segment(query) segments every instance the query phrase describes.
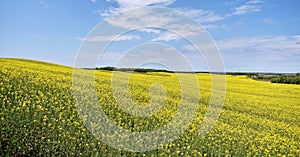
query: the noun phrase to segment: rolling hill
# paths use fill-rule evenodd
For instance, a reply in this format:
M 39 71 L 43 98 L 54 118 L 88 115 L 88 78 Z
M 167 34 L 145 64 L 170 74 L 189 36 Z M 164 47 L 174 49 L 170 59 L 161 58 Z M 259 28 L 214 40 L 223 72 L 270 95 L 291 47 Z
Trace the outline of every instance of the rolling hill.
M 30 155 L 47 156 L 188 156 L 269 156 L 283 155 L 290 156 L 300 155 L 300 86 L 288 84 L 274 84 L 267 82 L 256 81 L 243 76 L 226 76 L 226 99 L 220 116 L 210 132 L 205 136 L 200 137 L 197 132 L 205 116 L 211 96 L 211 79 L 210 74 L 196 74 L 200 96 L 190 92 L 190 99 L 200 100 L 197 104 L 198 110 L 196 116 L 179 137 L 170 143 L 161 146 L 157 149 L 144 152 L 138 152 L 126 151 L 111 147 L 92 134 L 97 118 L 91 118 L 90 123 L 86 123 L 84 115 L 90 113 L 84 113 L 75 102 L 73 84 L 73 68 L 55 64 L 31 60 L 0 58 L 0 132 L 1 136 L 0 143 L 0 154 L 12 156 Z M 113 72 L 98 69 L 95 73 L 95 91 L 100 104 L 91 104 L 90 106 L 97 116 L 100 107 L 116 126 L 134 132 L 143 132 L 156 130 L 170 123 L 176 114 L 181 102 L 181 94 L 183 86 L 178 80 L 178 75 L 188 78 L 192 74 L 182 74 L 158 72 L 137 73 L 115 72 L 120 81 L 114 94 L 111 80 Z M 128 100 L 121 96 L 124 90 L 129 90 L 132 101 L 141 106 L 145 106 L 153 100 L 164 100 L 164 106 L 154 114 L 147 117 L 138 117 L 122 111 L 116 100 L 117 95 L 124 103 Z M 121 145 L 123 141 L 114 140 L 113 142 Z M 80 91 L 84 92 L 87 88 L 83 85 Z M 120 136 L 112 133 L 110 139 L 116 139 L 112 136 Z M 122 78 L 130 78 L 128 82 L 122 80 Z M 164 88 L 164 93 L 159 92 Z

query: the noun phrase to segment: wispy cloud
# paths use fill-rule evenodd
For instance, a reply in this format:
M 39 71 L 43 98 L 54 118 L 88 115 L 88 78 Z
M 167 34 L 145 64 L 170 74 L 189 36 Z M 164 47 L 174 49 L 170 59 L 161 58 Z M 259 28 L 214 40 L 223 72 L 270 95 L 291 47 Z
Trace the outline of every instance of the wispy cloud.
M 268 18 L 264 18 L 263 21 L 264 23 L 269 24 L 274 24 L 276 23 L 272 20 Z
M 105 0 L 108 2 L 112 2 L 117 3 L 117 7 L 110 7 L 106 10 L 100 10 L 96 11 L 96 13 L 103 17 L 106 17 L 119 13 L 132 9 L 141 7 L 150 6 L 167 6 L 172 4 L 176 0 L 149 0 L 145 1 L 137 0 Z
M 222 15 L 218 14 L 212 10 L 208 10 L 188 8 L 180 7 L 182 8 L 171 8 L 182 12 L 196 21 L 202 24 L 203 28 L 207 29 L 211 29 L 224 28 L 226 24 L 215 24 L 219 21 L 225 20 L 235 15 L 241 15 L 246 14 L 250 12 L 256 12 L 261 10 L 261 4 L 264 2 L 261 0 L 249 0 L 249 1 L 235 8 L 233 13 L 229 13 Z M 104 18 L 135 8 L 149 6 L 168 6 L 174 3 L 176 0 L 151 0 L 147 1 L 133 0 L 106 0 L 116 4 L 113 8 L 111 5 L 108 9 L 104 10 L 100 10 L 96 11 L 97 14 Z M 153 19 L 149 19 L 145 18 L 140 20 L 151 20 L 156 23 L 174 23 L 177 19 L 173 17 L 165 16 L 160 16 Z M 114 20 L 109 21 L 117 21 L 117 25 L 126 28 L 126 26 L 131 26 L 134 24 L 127 24 L 129 23 L 134 23 L 130 21 L 133 19 L 124 19 L 124 16 L 122 19 Z M 169 35 L 163 34 L 164 38 L 169 39 L 178 39 L 173 35 Z M 148 12 L 140 12 L 135 14 L 140 17 L 144 17 Z M 160 33 L 157 30 L 156 33 Z M 133 21 L 136 22 L 138 21 Z
M 259 53 L 263 54 L 264 53 L 273 52 L 282 54 L 287 55 L 288 53 L 292 54 L 296 54 L 300 55 L 300 35 L 297 35 L 293 36 L 262 36 L 231 38 L 232 39 L 220 40 L 216 41 L 217 44 L 220 50 L 221 51 L 231 53 L 237 52 L 246 51 L 250 53 Z
M 149 0 L 145 1 L 137 0 L 107 0 L 111 2 L 113 1 L 117 2 L 119 4 L 120 8 L 131 8 L 147 6 L 152 5 L 157 5 L 166 6 L 171 4 L 176 0 Z
M 251 0 L 246 3 L 246 4 L 250 5 L 254 5 L 258 4 L 263 3 L 263 0 Z
M 108 17 L 128 10 L 141 7 L 150 6 L 168 6 L 174 3 L 176 1 L 174 0 L 150 0 L 146 1 L 134 0 L 116 0 L 110 1 L 112 0 L 107 0 L 108 2 L 112 2 L 117 3 L 117 7 L 110 7 L 106 10 L 97 10 L 96 13 L 102 17 Z M 222 20 L 226 18 L 225 16 L 218 15 L 212 11 L 208 10 L 197 9 L 185 8 L 172 8 L 174 9 L 182 12 L 195 20 L 200 23 L 205 23 L 214 22 Z M 210 26 L 206 28 L 216 28 L 217 26 L 216 25 L 213 27 Z
M 270 53 L 281 54 L 286 56 L 287 55 L 296 55 L 300 58 L 300 35 L 296 35 L 294 36 L 264 36 L 242 37 L 238 37 L 225 39 L 217 40 L 215 42 L 220 52 L 228 54 L 248 53 L 253 55 L 255 54 L 259 54 L 264 55 Z M 186 45 L 182 47 L 183 52 L 184 51 L 196 51 L 194 47 L 191 45 Z
M 264 2 L 260 0 L 251 0 L 249 1 L 243 5 L 236 7 L 234 12 L 233 15 L 241 15 L 251 12 L 256 12 L 261 11 L 261 6 L 260 4 Z
M 153 41 L 169 41 L 181 39 L 181 38 L 183 38 L 178 35 L 174 33 L 169 32 L 165 32 L 161 34 L 157 37 L 150 40 Z
M 100 36 L 88 37 L 82 38 L 78 37 L 77 39 L 83 41 L 97 42 L 98 40 L 98 42 L 101 41 L 122 41 L 135 40 L 139 40 L 140 38 L 140 36 L 134 35 L 124 35 L 119 37 L 117 36 L 111 35 L 113 36 Z
M 198 35 L 204 31 L 199 25 L 199 24 L 193 21 L 186 18 L 185 16 L 174 13 L 176 12 L 164 11 L 159 11 L 155 8 L 149 8 L 145 9 L 141 9 L 135 10 L 131 12 L 125 12 L 119 16 L 112 16 L 111 18 L 105 19 L 106 22 L 113 26 L 122 28 L 127 29 L 131 29 L 143 27 L 144 25 L 145 29 L 138 29 L 138 31 L 143 32 L 148 32 L 154 33 L 155 37 L 151 41 L 159 41 L 163 40 L 166 41 L 175 40 L 181 38 L 177 34 L 188 36 L 193 36 Z M 173 31 L 174 33 L 167 32 L 163 29 L 169 29 L 166 31 Z M 151 29 L 152 28 L 158 28 L 163 30 Z
M 201 28 L 195 28 L 195 25 L 189 25 L 178 21 L 178 18 L 167 14 L 161 13 L 157 13 L 157 11 L 153 11 L 150 9 L 145 10 L 140 10 L 130 13 L 122 14 L 122 16 L 113 16 L 110 18 L 105 19 L 105 21 L 114 26 L 126 29 L 129 29 L 142 26 L 141 24 L 149 23 L 153 23 L 160 28 L 164 28 L 166 26 L 175 30 L 179 34 L 184 34 L 187 36 L 191 36 L 199 34 Z M 261 7 L 260 4 L 264 2 L 261 0 L 249 0 L 249 1 L 240 6 L 236 7 L 233 13 L 229 13 L 222 15 L 220 15 L 211 10 L 207 10 L 187 8 L 172 8 L 182 12 L 196 21 L 201 24 L 203 29 L 210 29 L 225 28 L 227 24 L 217 24 L 217 22 L 230 18 L 231 16 L 240 15 L 255 11 L 260 11 Z M 148 6 L 167 6 L 174 3 L 176 0 L 151 0 L 144 2 L 136 0 L 107 0 L 108 2 L 112 2 L 118 4 L 114 7 L 110 7 L 104 11 L 98 11 L 98 14 L 103 17 L 106 17 L 129 10 L 134 8 Z M 181 37 L 173 33 L 152 29 L 141 29 L 137 31 L 144 32 L 153 33 L 158 35 L 151 40 L 153 41 L 166 41 L 177 40 L 181 38 Z
M 39 3 L 42 7 L 47 8 L 49 7 L 49 3 L 47 1 L 43 0 L 41 0 Z
M 203 33 L 205 33 L 204 28 L 205 28 L 204 26 L 200 27 L 200 25 L 190 24 L 185 24 L 180 23 L 176 24 L 170 24 L 169 27 L 170 28 L 173 30 L 175 30 L 174 32 L 170 32 L 168 31 L 162 32 L 152 39 L 151 41 L 169 41 L 183 39 L 189 37 L 198 36 L 202 34 Z
M 293 36 L 263 36 L 243 37 L 239 37 L 217 40 L 215 42 L 224 60 L 224 63 L 229 71 L 231 70 L 260 71 L 268 70 L 273 71 L 292 71 L 296 67 L 300 67 L 300 35 L 295 35 Z M 191 45 L 186 45 L 181 47 L 181 51 L 188 53 L 189 52 L 197 52 L 195 48 Z M 236 69 L 232 69 L 233 66 Z
M 161 30 L 152 28 L 141 28 L 143 29 L 138 29 L 138 31 L 144 32 L 157 34 L 161 33 Z
M 194 19 L 198 22 L 201 23 L 214 22 L 222 20 L 226 18 L 226 16 L 217 15 L 217 14 L 212 11 L 208 10 L 196 9 L 181 8 L 177 9 L 175 9 L 181 11 L 187 15 Z

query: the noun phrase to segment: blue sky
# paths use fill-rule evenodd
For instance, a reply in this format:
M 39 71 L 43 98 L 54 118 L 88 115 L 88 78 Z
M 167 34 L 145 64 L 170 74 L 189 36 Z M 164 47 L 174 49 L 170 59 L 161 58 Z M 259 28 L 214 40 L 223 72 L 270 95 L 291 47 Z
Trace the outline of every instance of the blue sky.
M 146 1 L 130 0 L 80 0 L 76 1 L 66 0 L 2 0 L 0 3 L 0 17 L 1 21 L 0 34 L 0 57 L 4 57 L 27 58 L 52 62 L 66 65 L 73 66 L 77 52 L 82 42 L 91 40 L 85 36 L 99 23 L 105 19 L 122 12 L 139 7 L 152 6 L 166 7 L 172 9 L 180 11 L 192 18 L 200 24 L 206 29 L 216 44 L 224 63 L 226 71 L 250 71 L 273 72 L 300 72 L 300 1 L 296 0 L 225 0 L 216 0 L 212 1 L 196 0 L 150 0 Z M 107 50 L 106 57 L 104 57 L 98 65 L 114 65 L 115 60 L 123 53 L 136 44 L 151 41 L 161 42 L 170 45 L 187 56 L 196 70 L 203 70 L 203 66 L 199 57 L 195 57 L 195 51 L 191 46 L 168 33 L 161 30 L 154 30 L 146 35 L 145 32 L 133 32 L 124 36 L 120 41 L 114 43 Z M 103 38 L 94 38 L 93 40 L 103 40 Z

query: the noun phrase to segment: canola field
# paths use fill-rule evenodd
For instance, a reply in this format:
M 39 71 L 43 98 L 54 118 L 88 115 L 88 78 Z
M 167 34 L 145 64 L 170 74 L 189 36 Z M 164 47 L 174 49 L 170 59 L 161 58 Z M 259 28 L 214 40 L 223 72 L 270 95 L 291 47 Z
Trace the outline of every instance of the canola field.
M 210 74 L 196 74 L 199 86 L 200 97 L 199 108 L 196 116 L 181 135 L 171 143 L 163 145 L 158 149 L 142 152 L 126 151 L 114 148 L 104 143 L 92 134 L 87 128 L 81 118 L 76 107 L 72 88 L 73 68 L 44 62 L 20 59 L 7 59 L 1 58 L 0 64 L 0 155 L 7 156 L 117 156 L 300 156 L 300 85 L 276 84 L 252 80 L 244 76 L 226 76 L 226 99 L 219 118 L 209 133 L 204 136 L 199 136 L 198 129 L 202 122 L 207 110 L 211 95 L 211 79 Z M 95 91 L 100 103 L 95 108 L 100 107 L 114 124 L 121 128 L 136 132 L 143 132 L 157 129 L 169 123 L 173 118 L 180 103 L 181 86 L 174 74 L 161 72 L 139 73 L 134 73 L 130 76 L 129 87 L 131 98 L 137 104 L 143 106 L 151 101 L 149 90 L 153 84 L 160 84 L 165 89 L 165 93 L 158 93 L 161 87 L 153 86 L 158 89 L 153 97 L 160 100 L 161 95 L 165 97 L 163 107 L 156 113 L 148 117 L 137 117 L 124 112 L 118 105 L 111 90 L 111 82 L 112 72 L 97 70 L 95 74 Z M 121 78 L 130 74 L 123 72 L 119 72 Z M 191 99 L 198 96 L 191 93 Z M 124 90 L 120 84 L 120 91 Z M 190 74 L 177 74 L 181 75 L 192 75 Z

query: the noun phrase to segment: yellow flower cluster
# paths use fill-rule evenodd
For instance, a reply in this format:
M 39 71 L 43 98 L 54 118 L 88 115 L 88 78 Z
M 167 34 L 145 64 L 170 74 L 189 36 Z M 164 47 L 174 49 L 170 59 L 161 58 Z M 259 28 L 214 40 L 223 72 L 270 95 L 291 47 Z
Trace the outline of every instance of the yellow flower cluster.
M 200 95 L 199 110 L 192 122 L 179 138 L 168 144 L 160 146 L 160 149 L 144 152 L 133 152 L 116 149 L 105 144 L 97 138 L 85 127 L 84 123 L 89 119 L 89 128 L 96 128 L 97 122 L 86 115 L 80 117 L 76 108 L 72 91 L 72 68 L 59 65 L 35 61 L 19 59 L 0 59 L 0 154 L 11 156 L 111 156 L 300 156 L 300 85 L 276 84 L 255 81 L 243 76 L 226 76 L 227 80 L 226 99 L 221 115 L 210 132 L 205 136 L 199 136 L 199 128 L 205 116 L 211 96 L 211 78 L 209 74 L 196 74 L 199 86 Z M 95 74 L 95 82 L 96 92 L 100 105 L 89 106 L 96 112 L 100 106 L 113 123 L 124 129 L 136 132 L 144 132 L 158 129 L 169 123 L 174 117 L 180 104 L 182 86 L 176 76 L 180 75 L 185 76 L 192 74 L 178 74 L 158 72 L 140 73 L 135 73 L 130 76 L 129 89 L 132 100 L 138 105 L 145 106 L 153 99 L 158 100 L 165 94 L 164 106 L 156 113 L 148 117 L 138 117 L 122 111 L 115 99 L 125 88 L 126 81 L 120 83 L 114 94 L 111 89 L 111 82 L 112 72 L 97 70 Z M 128 73 L 120 72 L 118 78 L 127 77 Z M 165 91 L 160 93 L 161 88 L 152 84 L 160 84 Z M 190 93 L 191 100 L 198 95 Z M 150 89 L 155 91 L 155 95 L 150 95 Z M 119 136 L 112 133 L 110 137 Z M 85 91 L 84 86 L 80 90 Z M 119 95 L 121 100 L 123 95 Z M 124 99 L 124 104 L 128 101 Z M 123 141 L 114 141 L 118 143 Z

